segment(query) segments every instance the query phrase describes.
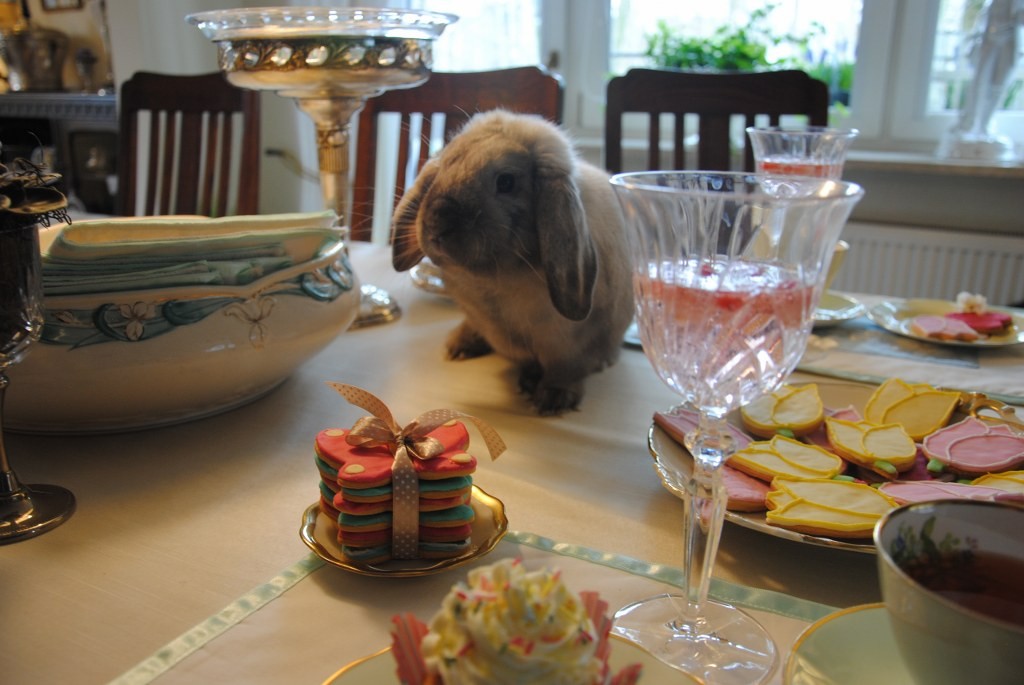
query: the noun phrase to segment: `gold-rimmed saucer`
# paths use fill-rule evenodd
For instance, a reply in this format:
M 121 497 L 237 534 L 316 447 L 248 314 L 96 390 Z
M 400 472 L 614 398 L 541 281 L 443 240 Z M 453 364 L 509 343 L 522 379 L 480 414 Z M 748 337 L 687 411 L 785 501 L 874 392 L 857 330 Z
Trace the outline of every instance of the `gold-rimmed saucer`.
M 641 684 L 648 682 L 655 683 L 666 682 L 697 685 L 703 681 L 694 676 L 674 668 L 662 662 L 630 641 L 613 634 L 609 636 L 612 648 L 609 663 L 613 673 L 630 664 L 639 663 L 643 666 L 643 674 L 640 679 Z M 324 681 L 322 685 L 399 685 L 390 646 L 344 666 Z
M 851 607 L 828 615 L 808 627 L 794 643 L 784 669 L 783 678 L 784 685 L 865 685 L 879 683 L 890 685 L 910 685 L 914 682 L 898 651 L 884 604 L 877 603 Z
M 321 512 L 318 503 L 311 504 L 304 512 L 300 534 L 301 539 L 317 556 L 327 563 L 362 575 L 400 577 L 426 576 L 463 565 L 490 552 L 507 532 L 508 524 L 503 503 L 473 484 L 471 504 L 476 514 L 469 549 L 459 556 L 443 559 L 393 560 L 376 563 L 365 563 L 355 562 L 346 558 L 337 539 L 337 528 L 328 516 Z

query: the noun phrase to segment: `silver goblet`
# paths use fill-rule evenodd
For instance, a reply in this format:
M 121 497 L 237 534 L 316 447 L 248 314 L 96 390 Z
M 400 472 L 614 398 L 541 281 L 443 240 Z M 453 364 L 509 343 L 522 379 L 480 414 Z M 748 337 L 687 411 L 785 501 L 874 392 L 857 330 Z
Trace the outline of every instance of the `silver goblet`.
M 50 216 L 63 216 L 66 200 L 59 192 L 46 186 L 56 178 L 53 174 L 48 177 L 29 169 L 12 171 L 0 166 L 0 309 L 0 545 L 17 542 L 46 532 L 66 521 L 74 512 L 76 504 L 73 494 L 59 485 L 23 485 L 10 466 L 3 438 L 3 405 L 5 391 L 9 383 L 6 369 L 20 359 L 28 346 L 39 339 L 43 323 L 41 263 L 38 233 L 38 223 L 48 223 Z

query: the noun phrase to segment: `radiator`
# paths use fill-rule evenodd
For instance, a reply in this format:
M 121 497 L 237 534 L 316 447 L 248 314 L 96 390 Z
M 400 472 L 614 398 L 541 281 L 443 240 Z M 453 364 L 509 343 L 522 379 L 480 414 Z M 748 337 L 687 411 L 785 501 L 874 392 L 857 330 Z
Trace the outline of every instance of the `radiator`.
M 990 304 L 1001 305 L 1024 303 L 1024 236 L 986 234 L 970 231 L 956 231 L 856 222 L 851 222 L 843 229 L 842 238 L 851 245 L 833 286 L 837 290 L 901 297 L 920 297 L 952 300 L 961 291 L 984 294 Z

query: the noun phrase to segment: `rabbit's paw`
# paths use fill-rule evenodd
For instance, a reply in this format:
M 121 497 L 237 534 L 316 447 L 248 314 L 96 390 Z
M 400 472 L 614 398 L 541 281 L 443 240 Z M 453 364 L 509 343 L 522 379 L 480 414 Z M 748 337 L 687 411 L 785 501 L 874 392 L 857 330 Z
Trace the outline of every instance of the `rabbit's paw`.
M 583 384 L 580 382 L 569 386 L 554 386 L 541 383 L 534 390 L 531 397 L 531 401 L 541 416 L 550 416 L 559 415 L 567 411 L 576 410 L 583 396 Z
M 486 355 L 493 351 L 490 344 L 473 328 L 464 322 L 450 334 L 446 343 L 447 358 L 451 360 L 458 360 L 469 359 Z

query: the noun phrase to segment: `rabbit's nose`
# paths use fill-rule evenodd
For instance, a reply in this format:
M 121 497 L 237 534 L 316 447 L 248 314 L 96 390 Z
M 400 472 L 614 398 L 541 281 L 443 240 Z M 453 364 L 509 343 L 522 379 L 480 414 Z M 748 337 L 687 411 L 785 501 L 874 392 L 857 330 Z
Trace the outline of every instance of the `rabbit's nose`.
M 435 229 L 439 237 L 456 233 L 465 224 L 468 217 L 468 213 L 465 206 L 455 198 L 449 196 L 444 198 L 436 204 L 433 214 Z

